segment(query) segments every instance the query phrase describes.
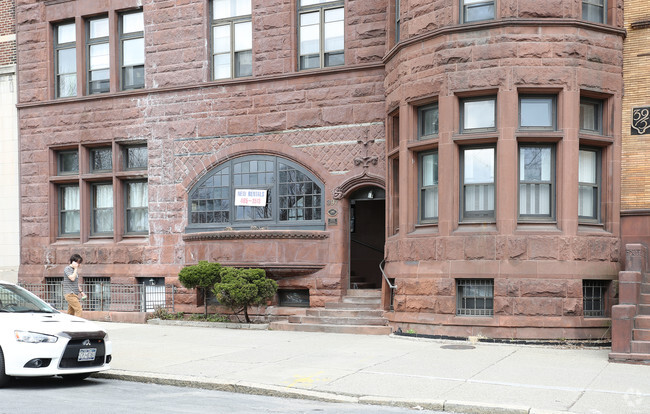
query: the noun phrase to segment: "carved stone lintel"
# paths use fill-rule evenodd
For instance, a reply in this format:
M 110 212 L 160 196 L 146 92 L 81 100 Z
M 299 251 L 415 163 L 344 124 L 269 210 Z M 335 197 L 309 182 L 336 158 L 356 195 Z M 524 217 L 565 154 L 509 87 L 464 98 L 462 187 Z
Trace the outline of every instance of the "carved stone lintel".
M 375 156 L 370 157 L 366 156 L 367 157 L 355 157 L 354 160 L 354 165 L 357 166 L 362 165 L 364 169 L 368 169 L 370 165 L 377 165 L 378 163 L 378 158 L 379 157 Z

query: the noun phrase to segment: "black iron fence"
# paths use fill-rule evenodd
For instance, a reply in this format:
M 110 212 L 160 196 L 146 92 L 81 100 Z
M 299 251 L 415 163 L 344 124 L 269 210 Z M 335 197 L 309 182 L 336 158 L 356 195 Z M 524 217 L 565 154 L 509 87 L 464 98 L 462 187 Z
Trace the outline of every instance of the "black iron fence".
M 174 296 L 176 287 L 171 285 L 129 284 L 118 284 L 103 282 L 101 283 L 89 283 L 81 284 L 82 291 L 86 294 L 86 298 L 81 301 L 83 310 L 90 311 L 150 312 L 154 311 L 159 307 L 174 312 Z M 66 311 L 68 306 L 63 294 L 63 282 L 54 283 L 21 283 L 20 285 L 57 309 Z

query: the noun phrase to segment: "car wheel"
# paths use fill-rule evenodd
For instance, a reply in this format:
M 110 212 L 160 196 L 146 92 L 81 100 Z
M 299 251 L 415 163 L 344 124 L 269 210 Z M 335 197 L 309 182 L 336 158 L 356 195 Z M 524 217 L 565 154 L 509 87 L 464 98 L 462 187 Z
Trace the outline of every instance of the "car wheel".
M 10 379 L 11 378 L 6 375 L 5 370 L 4 354 L 3 353 L 1 348 L 0 350 L 0 388 L 7 386 L 9 383 Z
M 67 381 L 81 381 L 89 377 L 92 373 L 83 373 L 79 374 L 74 374 L 62 375 L 63 379 Z

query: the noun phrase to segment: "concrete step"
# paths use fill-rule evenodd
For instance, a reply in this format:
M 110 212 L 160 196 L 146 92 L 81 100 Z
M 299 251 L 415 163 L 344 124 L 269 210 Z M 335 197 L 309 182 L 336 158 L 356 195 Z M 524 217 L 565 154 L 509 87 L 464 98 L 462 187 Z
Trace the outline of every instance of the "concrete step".
M 650 316 L 650 304 L 641 304 L 637 305 L 637 315 L 643 315 Z
M 290 316 L 288 319 L 289 323 L 306 324 L 336 325 L 362 325 L 383 326 L 387 325 L 387 320 L 381 317 L 337 317 L 339 316 L 331 317 L 298 316 Z
M 640 296 L 640 304 L 650 305 L 650 294 L 646 293 L 642 293 Z
M 353 296 L 346 296 L 342 298 L 342 302 L 344 303 L 359 304 L 369 304 L 373 305 L 382 303 L 381 302 L 381 298 L 379 297 Z
M 349 289 L 347 292 L 346 297 L 368 297 L 381 298 L 381 289 Z
M 383 335 L 389 335 L 391 332 L 391 327 L 387 326 L 348 325 L 307 324 L 293 324 L 286 321 L 271 322 L 268 329 L 275 330 L 289 331 L 310 332 L 341 333 L 352 334 Z
M 639 315 L 641 316 L 636 316 L 634 320 L 634 327 L 637 329 L 650 329 L 650 316 L 649 316 Z
M 336 302 L 329 302 L 325 304 L 325 309 L 336 309 L 359 310 L 376 310 L 380 308 L 380 303 L 373 304 L 363 303 L 358 303 Z
M 646 365 L 650 365 L 650 354 L 625 353 L 609 353 L 609 360 L 612 362 L 620 362 Z
M 650 341 L 638 341 L 634 340 L 632 341 L 631 342 L 631 353 L 644 354 L 650 354 Z
M 384 310 L 368 310 L 360 309 L 356 310 L 340 309 L 330 309 L 315 308 L 311 309 L 306 309 L 306 316 L 315 317 L 382 317 Z
M 650 330 L 648 329 L 633 329 L 633 340 L 638 341 L 646 341 L 650 342 Z

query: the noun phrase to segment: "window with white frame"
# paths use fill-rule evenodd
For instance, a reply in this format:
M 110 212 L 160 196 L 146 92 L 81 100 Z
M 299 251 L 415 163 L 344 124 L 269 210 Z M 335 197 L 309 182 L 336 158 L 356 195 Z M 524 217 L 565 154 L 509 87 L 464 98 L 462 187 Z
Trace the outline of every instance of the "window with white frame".
M 252 23 L 251 0 L 212 0 L 212 59 L 213 79 L 235 78 L 252 76 Z
M 438 199 L 439 195 L 438 186 L 438 151 L 420 153 L 419 156 L 419 221 L 421 223 L 425 223 L 436 222 L 438 218 Z
M 462 133 L 468 133 L 492 131 L 496 130 L 496 97 L 482 97 L 478 98 L 473 98 L 461 99 L 460 104 L 461 108 L 460 112 L 461 130 Z
M 602 135 L 603 133 L 603 101 L 595 99 L 587 98 L 582 97 L 580 101 L 580 111 L 579 118 L 580 126 L 579 128 L 581 132 Z
M 492 220 L 495 218 L 495 146 L 488 146 L 484 147 L 470 147 L 461 149 L 461 219 L 466 221 L 471 220 L 477 221 Z
M 495 19 L 495 0 L 461 0 L 462 14 L 462 20 L 466 23 L 487 20 Z
M 529 95 L 527 96 L 520 96 L 519 103 L 519 128 L 533 130 L 556 130 L 556 96 Z
M 120 41 L 120 84 L 122 90 L 138 89 L 144 87 L 144 68 L 145 58 L 144 35 L 144 18 L 143 13 L 140 9 L 139 11 L 124 13 L 120 15 L 119 37 Z
M 438 103 L 429 105 L 418 108 L 418 139 L 421 140 L 430 138 L 438 135 L 439 116 Z
M 87 79 L 88 94 L 102 93 L 110 91 L 110 64 L 109 41 L 109 24 L 108 17 L 89 19 L 87 22 L 87 54 L 88 58 L 87 67 L 88 72 Z
M 595 148 L 581 147 L 579 151 L 579 173 L 578 216 L 580 221 L 587 222 L 600 222 L 600 196 L 601 192 L 600 185 L 600 175 L 601 151 Z
M 554 218 L 555 186 L 554 161 L 554 146 L 547 144 L 521 144 L 519 148 L 519 219 L 529 219 L 546 220 Z
M 339 66 L 344 64 L 344 12 L 343 1 L 337 0 L 299 0 L 299 69 L 306 69 Z
M 606 23 L 606 14 L 607 0 L 582 0 L 582 19 L 588 21 L 598 23 Z
M 54 28 L 55 86 L 55 97 L 60 98 L 76 96 L 77 92 L 76 40 L 76 27 L 74 22 L 58 24 Z

